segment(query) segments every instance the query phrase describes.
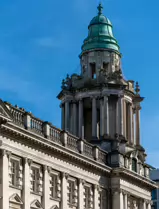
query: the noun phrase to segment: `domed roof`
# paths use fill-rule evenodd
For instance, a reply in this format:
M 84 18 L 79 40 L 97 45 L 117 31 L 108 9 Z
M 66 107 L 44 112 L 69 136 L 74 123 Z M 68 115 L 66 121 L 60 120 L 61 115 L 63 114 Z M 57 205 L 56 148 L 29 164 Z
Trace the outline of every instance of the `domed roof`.
M 112 25 L 109 19 L 102 14 L 102 10 L 103 8 L 101 4 L 99 4 L 98 9 L 98 15 L 93 18 L 90 23 L 88 27 L 89 31 L 88 36 L 84 41 L 83 45 L 82 46 L 82 53 L 91 50 L 103 49 L 117 51 L 115 52 L 120 53 L 119 50 L 119 46 L 116 39 L 114 38 L 112 30 Z

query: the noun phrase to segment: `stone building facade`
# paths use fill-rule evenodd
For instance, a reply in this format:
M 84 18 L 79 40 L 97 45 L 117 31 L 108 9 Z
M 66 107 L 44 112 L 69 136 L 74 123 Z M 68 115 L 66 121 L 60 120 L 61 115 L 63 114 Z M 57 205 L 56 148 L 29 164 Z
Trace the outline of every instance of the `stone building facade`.
M 144 148 L 140 145 L 140 115 L 141 103 L 143 99 L 140 95 L 140 91 L 138 83 L 134 86 L 134 82 L 125 80 L 122 73 L 121 62 L 121 57 L 118 44 L 112 33 L 112 24 L 102 13 L 102 5 L 100 4 L 98 8 L 98 14 L 90 21 L 88 37 L 84 41 L 80 55 L 81 69 L 80 75 L 74 74 L 65 78 L 62 82 L 62 89 L 58 96 L 61 101 L 62 129 L 55 128 L 51 123 L 42 121 L 23 109 L 12 105 L 7 102 L 0 101 L 0 149 L 1 153 L 0 162 L 0 209 L 151 209 L 151 191 L 156 188 L 155 183 L 149 179 L 149 166 L 145 163 L 146 155 Z

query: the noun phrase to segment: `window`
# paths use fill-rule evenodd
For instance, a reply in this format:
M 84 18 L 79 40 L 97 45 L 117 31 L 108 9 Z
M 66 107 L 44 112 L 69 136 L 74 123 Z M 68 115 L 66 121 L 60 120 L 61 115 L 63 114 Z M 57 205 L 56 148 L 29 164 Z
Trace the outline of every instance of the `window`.
M 106 70 L 108 70 L 109 63 L 105 63 L 104 61 L 103 66 L 103 68 Z
M 39 168 L 36 168 L 32 167 L 31 170 L 31 190 L 36 193 L 40 192 L 39 191 L 39 187 L 40 173 Z
M 101 190 L 100 193 L 100 202 L 99 200 L 100 204 L 98 205 L 100 205 L 100 209 L 106 209 L 106 191 L 105 190 Z
M 96 64 L 94 63 L 90 63 L 91 73 L 91 75 L 92 79 L 96 79 Z
M 137 161 L 134 157 L 132 160 L 132 171 L 137 172 Z
M 19 161 L 13 160 L 15 159 L 11 159 L 10 163 L 11 165 L 10 169 L 11 171 L 11 183 L 10 181 L 11 185 L 12 185 L 16 187 L 20 186 L 19 185 L 19 168 L 20 164 L 19 166 Z
M 152 200 L 156 200 L 157 198 L 157 190 L 155 188 L 152 192 Z
M 93 194 L 91 186 L 85 186 L 85 209 L 88 209 L 93 208 Z
M 75 182 L 71 180 L 68 180 L 68 201 L 70 204 L 74 204 L 75 202 L 75 197 L 74 193 L 75 189 Z
M 57 175 L 53 175 L 53 173 L 50 177 L 50 193 L 52 198 L 57 198 L 58 196 L 57 197 L 58 189 L 58 176 Z

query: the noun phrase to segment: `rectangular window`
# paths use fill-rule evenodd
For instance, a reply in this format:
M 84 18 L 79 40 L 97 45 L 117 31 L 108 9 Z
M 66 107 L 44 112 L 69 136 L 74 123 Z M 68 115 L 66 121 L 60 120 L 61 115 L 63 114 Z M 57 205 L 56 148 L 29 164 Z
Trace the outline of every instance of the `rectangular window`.
M 40 172 L 39 168 L 32 167 L 31 170 L 31 184 L 32 188 L 31 188 L 33 192 L 38 193 L 39 191 L 39 184 L 40 176 Z
M 52 198 L 58 198 L 57 194 L 58 192 L 58 175 L 55 175 L 53 173 L 50 177 L 50 193 Z
M 90 186 L 85 186 L 85 209 L 89 209 L 93 207 L 92 202 L 93 204 L 93 198 L 92 187 Z
M 11 185 L 14 185 L 12 186 L 18 187 L 19 185 L 19 168 L 20 166 L 19 161 L 17 161 L 13 159 L 12 158 L 10 162 L 11 164 L 11 169 L 10 167 L 11 171 Z
M 70 204 L 74 204 L 75 202 L 75 198 L 74 194 L 75 188 L 75 181 L 68 180 L 68 201 Z
M 91 73 L 92 80 L 93 79 L 97 78 L 96 77 L 96 64 L 94 63 L 90 63 Z

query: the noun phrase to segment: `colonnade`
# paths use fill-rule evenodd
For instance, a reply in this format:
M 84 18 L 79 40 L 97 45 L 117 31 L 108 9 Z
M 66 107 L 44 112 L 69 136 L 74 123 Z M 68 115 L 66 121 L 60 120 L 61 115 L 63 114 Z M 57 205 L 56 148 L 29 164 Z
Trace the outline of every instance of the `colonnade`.
M 117 189 L 113 191 L 112 192 L 112 209 L 117 209 L 115 208 L 122 209 L 151 209 L 151 200 L 147 200 L 139 198 L 132 197 L 130 196 L 132 195 L 127 192 L 121 189 Z
M 136 144 L 139 145 L 140 143 L 140 107 L 136 106 L 130 102 L 122 95 L 117 96 L 115 112 L 116 118 L 114 130 L 114 134 L 117 133 L 124 136 L 129 140 L 130 144 L 134 144 L 136 138 Z M 92 134 L 91 132 L 92 139 L 96 139 L 101 137 L 110 135 L 110 127 L 112 119 L 110 113 L 110 102 L 109 104 L 110 95 L 105 95 L 101 97 L 96 97 L 94 96 L 90 97 L 91 101 L 92 113 Z M 61 106 L 62 112 L 62 128 L 81 138 L 85 138 L 84 129 L 84 98 L 75 101 L 69 100 L 65 100 Z M 100 113 L 99 116 L 100 120 L 99 125 L 97 119 L 97 109 Z

